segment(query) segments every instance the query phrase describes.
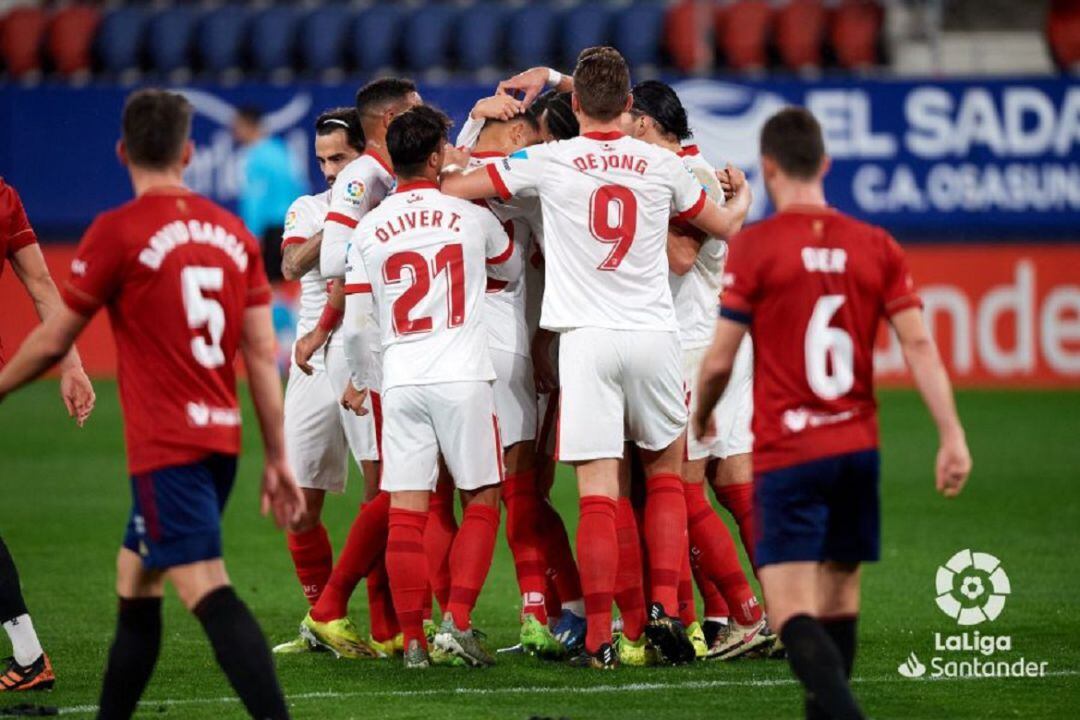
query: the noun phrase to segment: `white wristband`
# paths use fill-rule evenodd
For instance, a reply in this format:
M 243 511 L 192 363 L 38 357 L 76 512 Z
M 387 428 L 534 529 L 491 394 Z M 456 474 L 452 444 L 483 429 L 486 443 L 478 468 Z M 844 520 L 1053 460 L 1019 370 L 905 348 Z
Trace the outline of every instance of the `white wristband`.
M 548 75 L 547 84 L 556 88 L 562 80 L 563 76 L 560 72 L 552 68 L 548 68 Z

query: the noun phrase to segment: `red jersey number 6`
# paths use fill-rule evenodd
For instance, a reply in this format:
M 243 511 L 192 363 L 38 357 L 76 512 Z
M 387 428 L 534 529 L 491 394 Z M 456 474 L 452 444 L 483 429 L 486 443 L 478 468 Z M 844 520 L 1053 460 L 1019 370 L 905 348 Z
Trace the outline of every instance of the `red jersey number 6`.
M 630 189 L 619 185 L 603 185 L 593 192 L 590 201 L 590 229 L 595 238 L 601 242 L 614 245 L 609 254 L 597 268 L 607 272 L 616 270 L 630 249 L 636 233 L 637 206 L 636 197 Z

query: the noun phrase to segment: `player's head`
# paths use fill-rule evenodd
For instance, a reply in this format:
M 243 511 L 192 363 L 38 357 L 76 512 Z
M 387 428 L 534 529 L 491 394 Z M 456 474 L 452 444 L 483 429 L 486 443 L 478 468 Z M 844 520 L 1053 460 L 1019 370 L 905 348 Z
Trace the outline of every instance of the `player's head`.
M 580 53 L 573 75 L 574 83 L 573 100 L 575 113 L 600 122 L 608 122 L 618 118 L 631 106 L 629 68 L 621 54 L 613 48 L 605 46 L 586 48 Z
M 403 78 L 379 78 L 368 83 L 357 92 L 355 105 L 360 117 L 365 134 L 368 139 L 378 139 L 384 136 L 391 121 L 398 115 L 412 107 L 422 104 L 422 100 L 413 81 Z
M 541 141 L 548 142 L 570 139 L 579 135 L 580 130 L 578 120 L 574 113 L 572 97 L 574 93 L 568 92 L 559 92 L 553 89 L 538 97 L 530 108 L 536 115 L 539 123 Z
M 393 119 L 388 128 L 386 138 L 387 147 L 399 182 L 416 179 L 435 180 L 442 166 L 445 147 L 448 142 L 448 132 L 452 124 L 445 114 L 427 105 L 420 105 L 409 109 Z
M 814 116 L 805 108 L 792 106 L 780 110 L 766 121 L 760 136 L 760 149 L 762 160 L 762 171 L 768 193 L 775 198 L 778 186 L 796 184 L 821 184 L 829 166 L 829 159 L 825 151 L 823 136 L 820 125 Z
M 349 163 L 363 153 L 365 140 L 356 108 L 342 107 L 325 111 L 319 115 L 315 122 L 315 152 L 320 168 L 328 185 L 332 186 L 339 172 Z
M 131 93 L 126 100 L 122 114 L 122 136 L 117 146 L 117 153 L 122 163 L 133 170 L 181 173 L 190 161 L 194 150 L 190 137 L 193 109 L 187 99 L 180 94 L 158 89 L 143 89 Z
M 692 136 L 686 111 L 674 89 L 665 83 L 655 80 L 649 80 L 636 84 L 631 92 L 633 105 L 623 116 L 624 133 L 648 142 L 657 143 L 663 140 L 670 142 L 681 142 Z
M 233 120 L 232 131 L 234 138 L 240 145 L 248 145 L 255 142 L 262 137 L 263 133 L 262 123 L 263 115 L 262 109 L 253 105 L 246 105 L 238 108 Z
M 528 146 L 541 142 L 540 125 L 535 102 L 530 108 L 508 120 L 487 119 L 478 140 L 477 149 L 486 149 L 493 150 L 506 154 L 510 154 Z

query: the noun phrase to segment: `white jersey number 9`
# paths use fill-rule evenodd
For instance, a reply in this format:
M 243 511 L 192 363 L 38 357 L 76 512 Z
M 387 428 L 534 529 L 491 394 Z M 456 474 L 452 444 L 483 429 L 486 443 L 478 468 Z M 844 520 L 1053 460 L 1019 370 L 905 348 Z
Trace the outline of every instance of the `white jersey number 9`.
M 225 327 L 225 316 L 224 309 L 218 301 L 204 296 L 203 291 L 220 291 L 223 287 L 223 270 L 218 267 L 188 266 L 181 271 L 181 280 L 183 299 L 188 325 L 193 330 L 205 329 L 209 339 L 201 334 L 191 339 L 191 350 L 196 361 L 201 365 L 210 369 L 221 367 L 225 362 L 225 355 L 220 343 Z
M 831 320 L 845 301 L 844 295 L 826 295 L 819 298 L 815 305 L 805 334 L 804 349 L 807 379 L 813 392 L 824 400 L 835 400 L 850 391 L 854 383 L 853 360 L 853 340 L 845 330 L 830 325 Z

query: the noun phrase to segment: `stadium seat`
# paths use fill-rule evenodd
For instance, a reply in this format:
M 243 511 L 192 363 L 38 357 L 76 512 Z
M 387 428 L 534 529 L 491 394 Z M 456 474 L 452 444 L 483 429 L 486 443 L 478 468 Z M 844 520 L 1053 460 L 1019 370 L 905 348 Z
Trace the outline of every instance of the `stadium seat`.
M 610 44 L 611 8 L 604 2 L 585 2 L 570 8 L 563 13 L 561 20 L 561 34 L 562 42 L 561 51 L 562 67 L 573 68 L 579 54 L 585 48 Z
M 522 69 L 540 65 L 555 65 L 555 53 L 556 11 L 550 6 L 543 3 L 527 4 L 516 11 L 510 18 L 507 34 L 507 51 L 509 67 Z
M 92 6 L 77 4 L 58 10 L 53 16 L 49 24 L 47 43 L 48 54 L 52 58 L 55 70 L 61 74 L 70 77 L 88 72 L 91 68 L 94 35 L 100 21 L 99 11 Z
M 833 13 L 829 31 L 830 44 L 838 62 L 842 67 L 850 69 L 863 68 L 876 65 L 878 60 L 877 47 L 883 19 L 883 10 L 876 0 L 843 0 Z
M 664 20 L 664 6 L 661 2 L 646 1 L 633 3 L 622 9 L 616 11 L 612 35 L 614 44 L 622 53 L 632 68 L 660 65 L 660 53 Z
M 506 6 L 496 2 L 479 2 L 465 7 L 458 17 L 457 30 L 454 34 L 456 46 L 454 50 L 460 68 L 467 71 L 477 71 L 487 68 L 492 68 L 501 64 L 502 42 L 507 20 Z
M 789 0 L 789 2 L 778 10 L 774 19 L 776 43 L 782 60 L 789 69 L 800 70 L 819 68 L 822 64 L 822 47 L 826 26 L 826 12 L 821 0 Z
M 95 44 L 97 54 L 104 72 L 115 75 L 139 70 L 147 16 L 143 7 L 132 5 L 122 5 L 108 12 L 102 19 L 97 31 Z
M 724 54 L 728 65 L 734 70 L 758 70 L 765 67 L 767 59 L 766 49 L 772 20 L 772 11 L 766 0 L 737 0 L 729 6 L 718 5 L 715 20 L 715 35 L 718 47 Z
M 251 20 L 250 35 L 250 44 L 253 70 L 265 74 L 278 74 L 292 71 L 298 23 L 300 18 L 300 12 L 296 7 L 288 5 L 273 5 L 257 13 Z
M 351 52 L 358 69 L 362 71 L 373 71 L 396 64 L 398 46 L 402 31 L 404 12 L 400 5 L 390 3 L 380 3 L 370 7 L 359 15 L 353 25 L 350 41 Z
M 693 0 L 684 0 L 671 6 L 667 12 L 664 21 L 665 44 L 674 66 L 684 72 L 693 72 L 707 68 L 713 59 L 706 41 L 707 31 L 707 23 L 702 21 L 702 13 L 708 12 L 708 8 Z
M 438 3 L 425 3 L 417 7 L 405 20 L 405 38 L 423 38 L 423 42 L 405 42 L 403 49 L 405 66 L 412 71 L 422 71 L 446 68 L 450 61 L 450 49 L 455 27 L 456 8 L 448 4 Z
M 172 4 L 150 18 L 146 28 L 146 45 L 149 56 L 151 69 L 164 76 L 190 69 L 192 40 L 199 18 L 198 11 L 188 5 Z
M 233 73 L 239 70 L 243 61 L 246 37 L 250 21 L 250 13 L 246 8 L 238 5 L 224 5 L 211 10 L 201 18 L 195 36 L 195 42 L 197 53 L 204 71 L 215 74 Z
M 1080 72 L 1080 0 L 1052 0 L 1047 22 L 1047 38 L 1051 52 L 1058 67 L 1065 71 Z
M 0 50 L 7 73 L 16 78 L 22 78 L 41 70 L 41 49 L 47 26 L 46 14 L 40 8 L 26 7 L 18 7 L 9 12 L 0 23 Z
M 350 28 L 351 16 L 345 7 L 339 4 L 332 4 L 319 7 L 306 16 L 300 27 L 298 41 L 300 58 L 304 69 L 311 73 L 320 74 L 342 69 L 344 65 L 344 51 L 346 38 Z

